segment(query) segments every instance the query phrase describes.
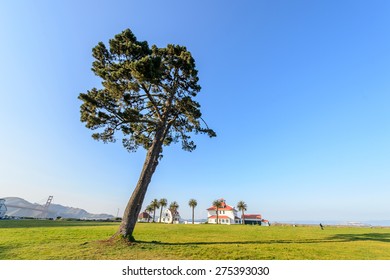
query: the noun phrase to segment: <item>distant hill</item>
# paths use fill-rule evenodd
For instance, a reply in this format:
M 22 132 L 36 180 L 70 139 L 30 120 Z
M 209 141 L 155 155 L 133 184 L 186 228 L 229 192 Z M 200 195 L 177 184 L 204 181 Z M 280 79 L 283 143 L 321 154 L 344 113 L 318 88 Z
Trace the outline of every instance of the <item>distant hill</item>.
M 41 217 L 42 213 L 43 206 L 36 203 L 32 203 L 18 197 L 5 197 L 5 205 L 7 206 L 7 210 L 6 215 L 10 216 L 23 217 L 30 217 L 37 218 Z M 83 209 L 65 206 L 58 204 L 51 204 L 48 209 L 48 214 L 44 217 L 51 218 L 61 217 L 64 218 L 87 219 L 111 219 L 115 217 L 113 215 L 105 214 L 92 214 Z

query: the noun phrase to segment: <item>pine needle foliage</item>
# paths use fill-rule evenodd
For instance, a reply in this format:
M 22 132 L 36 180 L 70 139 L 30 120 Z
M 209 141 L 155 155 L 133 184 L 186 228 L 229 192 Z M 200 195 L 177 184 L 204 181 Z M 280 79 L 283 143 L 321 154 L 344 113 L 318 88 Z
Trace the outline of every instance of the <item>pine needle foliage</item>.
M 93 138 L 107 143 L 116 141 L 115 132 L 121 131 L 123 145 L 129 151 L 134 151 L 141 146 L 146 149 L 150 148 L 157 130 L 162 127 L 167 127 L 163 145 L 169 145 L 174 142 L 181 141 L 182 148 L 187 151 L 192 151 L 197 147 L 191 139 L 191 133 L 204 133 L 211 137 L 216 136 L 215 132 L 202 120 L 199 103 L 194 100 L 201 89 L 194 59 L 189 51 L 183 46 L 170 44 L 163 48 L 159 48 L 154 45 L 150 48 L 146 41 L 138 41 L 129 28 L 110 40 L 108 49 L 101 41 L 93 50 L 94 60 L 92 70 L 96 75 L 102 79 L 102 88 L 93 88 L 79 95 L 79 99 L 83 102 L 81 106 L 81 121 L 85 123 L 87 128 L 99 131 L 92 134 Z

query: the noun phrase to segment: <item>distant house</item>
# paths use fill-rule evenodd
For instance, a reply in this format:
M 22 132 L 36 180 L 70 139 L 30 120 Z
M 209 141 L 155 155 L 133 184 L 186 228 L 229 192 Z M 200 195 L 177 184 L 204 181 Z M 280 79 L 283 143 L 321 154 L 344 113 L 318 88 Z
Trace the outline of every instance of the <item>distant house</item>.
M 138 218 L 138 222 L 149 222 L 151 220 L 151 216 L 146 212 L 143 212 L 139 214 Z
M 175 210 L 169 209 L 165 209 L 163 213 L 161 218 L 161 222 L 166 223 L 173 223 L 177 224 L 180 222 L 181 218 L 179 212 Z
M 243 217 L 243 221 L 241 221 L 245 224 L 256 224 L 261 225 L 263 220 L 261 214 L 245 214 Z
M 266 226 L 270 226 L 270 224 L 269 220 L 263 219 L 262 220 L 262 225 Z
M 240 219 L 237 215 L 237 210 L 233 207 L 229 205 L 227 205 L 225 200 L 224 199 L 220 199 L 221 203 L 221 207 L 219 208 L 218 209 L 218 224 L 238 224 L 240 223 Z M 211 224 L 216 224 L 217 222 L 217 210 L 215 206 L 211 206 L 211 207 L 207 209 L 208 213 L 208 217 L 207 222 Z

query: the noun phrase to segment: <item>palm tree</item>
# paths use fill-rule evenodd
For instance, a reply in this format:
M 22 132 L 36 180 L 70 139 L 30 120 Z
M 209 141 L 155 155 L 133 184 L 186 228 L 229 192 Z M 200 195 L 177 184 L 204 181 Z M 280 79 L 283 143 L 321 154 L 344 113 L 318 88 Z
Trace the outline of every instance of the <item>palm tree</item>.
M 177 210 L 179 207 L 178 203 L 175 201 L 171 203 L 169 207 L 169 208 L 171 211 L 172 215 L 172 219 L 171 223 L 173 224 L 175 213 L 176 215 Z
M 245 212 L 247 209 L 247 204 L 243 201 L 239 201 L 237 205 L 238 210 L 242 211 L 242 220 L 243 222 L 241 223 L 245 224 L 244 210 Z
M 147 222 L 149 223 L 150 217 L 151 212 L 153 212 L 153 207 L 150 205 L 149 204 L 146 208 L 145 212 L 147 212 L 149 214 Z
M 188 205 L 189 203 L 189 205 L 192 209 L 192 224 L 194 224 L 194 209 L 197 205 L 197 201 L 194 199 L 190 199 Z
M 219 216 L 218 212 L 219 208 L 223 205 L 222 204 L 221 200 L 215 200 L 212 205 L 216 208 L 216 216 L 217 214 L 216 222 L 218 225 Z
M 159 200 L 160 212 L 159 223 L 161 223 L 162 214 L 163 208 L 167 206 L 167 199 L 163 198 Z
M 159 207 L 159 201 L 156 199 L 154 199 L 151 203 L 150 205 L 153 207 L 153 222 L 155 222 L 155 215 L 156 209 L 160 208 Z

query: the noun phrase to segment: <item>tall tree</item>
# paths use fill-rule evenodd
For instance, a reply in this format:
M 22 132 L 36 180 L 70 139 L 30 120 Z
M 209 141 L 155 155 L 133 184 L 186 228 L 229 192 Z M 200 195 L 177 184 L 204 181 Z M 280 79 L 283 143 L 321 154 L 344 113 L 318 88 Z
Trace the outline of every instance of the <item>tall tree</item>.
M 156 209 L 160 208 L 159 207 L 159 201 L 156 199 L 154 199 L 151 203 L 150 205 L 153 207 L 153 221 L 151 222 L 155 222 L 155 217 Z
M 159 200 L 160 213 L 159 222 L 160 224 L 161 222 L 162 215 L 163 209 L 163 208 L 167 206 L 167 199 L 163 198 Z
M 177 210 L 179 207 L 178 203 L 175 201 L 174 201 L 170 204 L 169 208 L 172 214 L 172 220 L 171 222 L 173 225 L 175 214 L 176 216 Z
M 149 216 L 148 217 L 147 222 L 149 223 L 151 215 L 151 214 L 153 211 L 153 207 L 150 205 L 149 204 L 146 208 L 145 212 L 147 212 Z
M 241 211 L 242 211 L 242 220 L 243 222 L 241 223 L 245 224 L 245 212 L 247 209 L 247 204 L 243 201 L 239 201 L 237 205 L 238 210 Z
M 197 205 L 197 201 L 194 199 L 190 199 L 189 201 L 189 205 L 192 209 L 192 224 L 194 224 L 194 209 Z
M 108 49 L 101 41 L 93 50 L 94 61 L 91 70 L 102 79 L 102 88 L 93 88 L 79 95 L 79 99 L 83 102 L 81 106 L 81 121 L 86 123 L 87 128 L 99 131 L 92 134 L 92 138 L 105 142 L 115 142 L 118 130 L 124 146 L 128 151 L 134 151 L 141 146 L 147 150 L 145 161 L 138 181 L 125 209 L 122 222 L 117 233 L 129 239 L 134 240 L 132 234 L 149 184 L 158 164 L 162 157 L 163 147 L 181 141 L 183 150 L 192 151 L 197 147 L 191 139 L 191 133 L 202 133 L 215 138 L 215 132 L 203 121 L 199 103 L 194 100 L 201 88 L 198 83 L 198 74 L 192 54 L 183 46 L 169 44 L 164 48 L 160 48 L 154 45 L 150 48 L 146 41 L 138 41 L 132 31 L 127 29 L 110 40 Z
M 220 200 L 215 200 L 214 202 L 213 200 L 213 205 L 216 209 L 216 222 L 218 225 L 219 221 L 218 221 L 219 219 L 219 207 L 220 209 L 222 205 L 222 201 Z

